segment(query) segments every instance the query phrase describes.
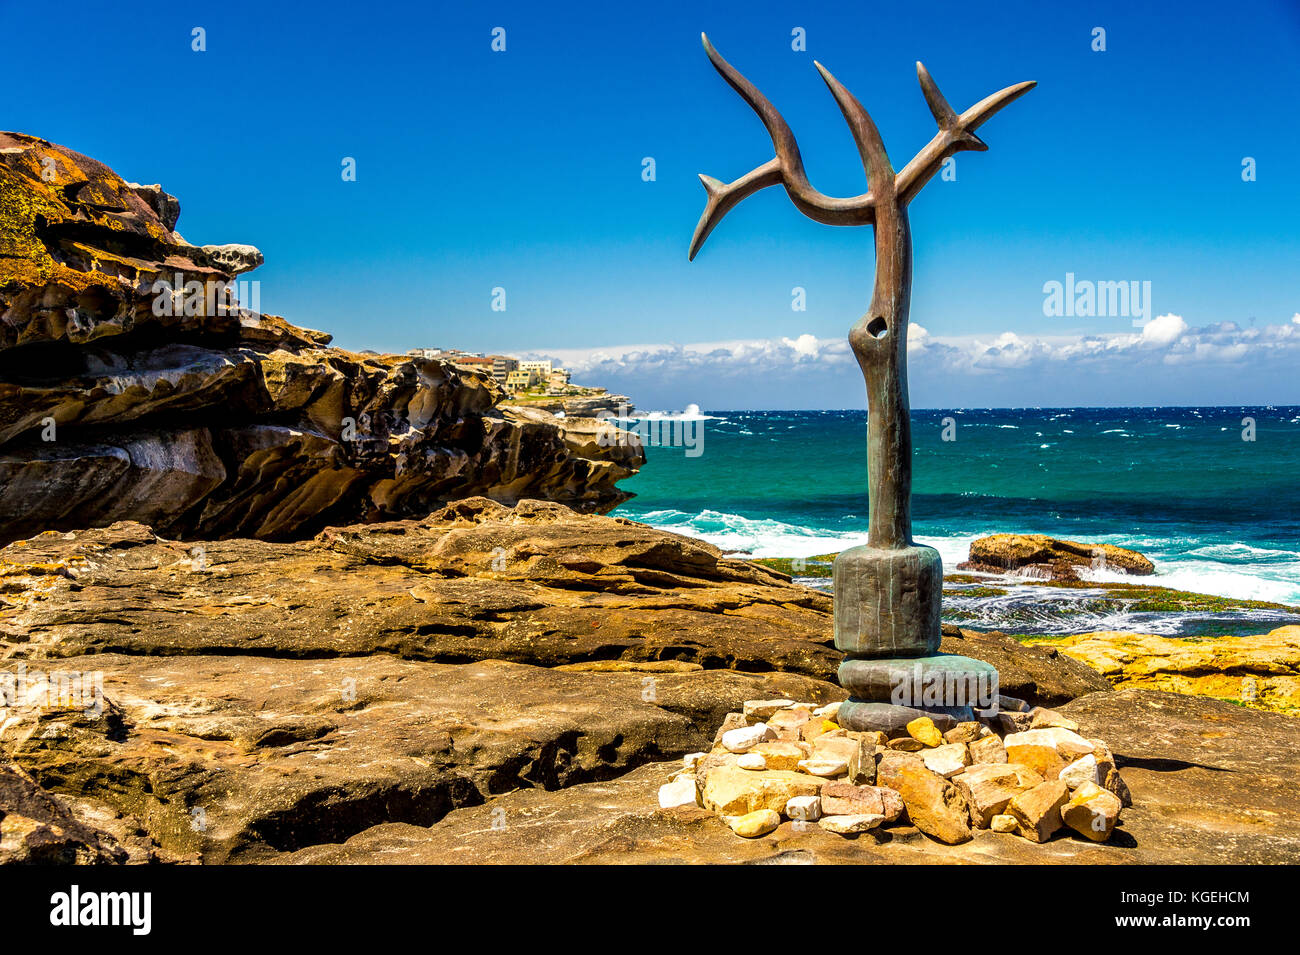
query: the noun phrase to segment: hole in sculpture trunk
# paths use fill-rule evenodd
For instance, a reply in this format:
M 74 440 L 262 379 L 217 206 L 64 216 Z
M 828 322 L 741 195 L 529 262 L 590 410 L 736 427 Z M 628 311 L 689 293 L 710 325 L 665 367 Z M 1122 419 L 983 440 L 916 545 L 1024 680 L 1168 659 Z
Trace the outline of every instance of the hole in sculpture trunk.
M 889 329 L 884 317 L 877 316 L 867 325 L 867 331 L 871 334 L 873 338 L 881 339 L 887 336 Z

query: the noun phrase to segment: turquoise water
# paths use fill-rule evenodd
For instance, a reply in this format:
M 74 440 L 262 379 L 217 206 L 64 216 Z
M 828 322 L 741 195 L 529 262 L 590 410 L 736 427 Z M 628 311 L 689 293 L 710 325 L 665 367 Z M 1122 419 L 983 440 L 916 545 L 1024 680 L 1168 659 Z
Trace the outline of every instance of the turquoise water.
M 1156 562 L 1158 576 L 1148 582 L 1209 594 L 1300 605 L 1300 408 L 1140 408 L 914 411 L 914 536 L 940 550 L 947 570 L 966 558 L 971 539 L 998 531 L 1035 533 L 1136 548 Z M 812 556 L 866 541 L 865 411 L 819 412 L 712 412 L 690 425 L 703 428 L 702 454 L 691 458 L 679 447 L 649 447 L 646 467 L 622 486 L 638 495 L 615 513 L 710 541 L 727 550 L 759 556 Z M 955 423 L 955 441 L 941 440 L 947 417 Z M 1243 440 L 1244 418 L 1254 419 L 1254 441 Z

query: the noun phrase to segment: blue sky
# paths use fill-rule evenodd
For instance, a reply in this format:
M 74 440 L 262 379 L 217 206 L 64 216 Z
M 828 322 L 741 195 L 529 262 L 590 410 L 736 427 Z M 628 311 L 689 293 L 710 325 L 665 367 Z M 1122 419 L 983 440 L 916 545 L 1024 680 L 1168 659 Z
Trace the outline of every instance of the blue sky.
M 732 180 L 773 155 L 758 119 L 714 72 L 698 43 L 700 30 L 777 105 L 796 132 L 813 185 L 831 194 L 863 192 L 861 165 L 841 117 L 811 63 L 820 59 L 873 113 L 897 169 L 935 132 L 914 75 L 921 58 L 958 111 L 1006 84 L 1033 78 L 1041 85 L 981 128 L 989 152 L 958 154 L 956 182 L 932 181 L 911 207 L 915 254 L 911 380 L 914 406 L 1300 403 L 1300 141 L 1300 1 L 1156 3 L 727 3 L 583 4 L 227 3 L 61 4 L 58 17 L 76 23 L 76 49 L 52 50 L 50 12 L 39 4 L 0 2 L 0 26 L 7 40 L 4 127 L 39 135 L 105 161 L 129 181 L 160 182 L 183 203 L 179 231 L 195 243 L 248 242 L 268 259 L 257 272 L 263 309 L 331 333 L 343 347 L 401 351 L 420 345 L 555 355 L 574 365 L 579 380 L 627 391 L 643 408 L 862 407 L 862 381 L 842 341 L 870 297 L 872 244 L 869 228 L 832 228 L 803 219 L 778 187 L 744 200 L 717 229 L 693 264 L 685 254 L 704 197 L 696 173 Z M 1154 328 L 1137 329 L 1129 317 L 1045 317 L 1043 284 L 1070 274 L 1081 280 L 1150 282 Z M 206 29 L 207 52 L 191 50 L 193 27 Z M 342 181 L 342 158 L 356 158 L 357 181 Z M 491 51 L 493 27 L 506 29 L 506 52 Z M 806 289 L 807 311 L 791 310 L 792 288 Z M 642 158 L 655 158 L 656 181 L 642 181 Z M 793 28 L 806 30 L 807 51 L 790 48 Z M 491 310 L 493 288 L 506 289 L 506 311 Z M 1091 50 L 1094 27 L 1106 29 L 1106 51 Z M 1242 181 L 1243 158 L 1255 159 L 1256 181 Z

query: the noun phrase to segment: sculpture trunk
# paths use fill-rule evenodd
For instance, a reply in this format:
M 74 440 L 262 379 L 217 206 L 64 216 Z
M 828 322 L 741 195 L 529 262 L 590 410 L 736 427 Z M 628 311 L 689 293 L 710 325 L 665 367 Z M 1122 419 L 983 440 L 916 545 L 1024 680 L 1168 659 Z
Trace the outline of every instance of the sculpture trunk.
M 869 309 L 850 332 L 849 340 L 866 382 L 868 409 L 868 451 L 869 507 L 868 546 L 878 549 L 897 549 L 912 545 L 910 513 L 912 465 L 911 425 L 906 368 L 907 331 L 911 280 L 911 237 L 906 209 L 896 205 L 892 208 L 879 208 L 875 236 L 876 257 L 875 286 Z
M 715 68 L 759 116 L 772 139 L 776 157 L 730 183 L 701 175 L 708 198 L 689 247 L 692 260 L 720 219 L 743 198 L 769 186 L 782 185 L 797 209 L 815 220 L 834 225 L 874 225 L 876 255 L 874 289 L 868 312 L 850 329 L 849 340 L 866 382 L 868 413 L 869 522 L 867 543 L 841 552 L 833 564 L 834 640 L 846 658 L 839 671 L 840 684 L 851 693 L 835 718 L 846 729 L 896 732 L 921 715 L 947 724 L 975 718 L 972 704 L 997 712 L 996 670 L 979 661 L 940 653 L 943 564 L 936 549 L 914 543 L 911 534 L 912 441 L 906 365 L 911 276 L 911 240 L 906 206 L 954 152 L 988 148 L 973 132 L 994 113 L 1035 86 L 1032 81 L 1005 88 L 959 114 L 949 104 L 922 63 L 916 66 L 923 95 L 940 129 L 931 141 L 896 175 L 874 122 L 856 98 L 822 66 L 815 63 L 851 129 L 867 178 L 868 192 L 853 198 L 837 198 L 820 193 L 809 184 L 794 134 L 774 106 L 703 38 L 705 49 Z M 956 690 L 941 700 L 916 699 L 918 687 L 936 682 Z
M 938 551 L 912 543 L 910 509 L 912 462 L 911 424 L 906 369 L 907 332 L 911 278 L 911 240 L 906 208 L 892 196 L 877 204 L 875 286 L 869 309 L 850 331 L 849 340 L 866 382 L 868 415 L 869 524 L 867 545 L 843 551 L 834 562 L 835 644 L 851 658 L 888 657 L 933 654 L 939 646 L 942 566 Z

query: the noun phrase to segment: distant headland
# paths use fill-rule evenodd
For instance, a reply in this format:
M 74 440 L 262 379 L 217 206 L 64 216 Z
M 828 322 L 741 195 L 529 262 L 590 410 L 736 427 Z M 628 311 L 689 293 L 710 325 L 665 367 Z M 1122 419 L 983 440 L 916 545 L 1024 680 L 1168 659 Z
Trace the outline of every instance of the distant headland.
M 572 384 L 572 371 L 557 366 L 550 360 L 527 360 L 501 354 L 472 353 L 456 349 L 434 348 L 417 348 L 408 351 L 407 355 L 449 362 L 461 369 L 486 374 L 509 393 L 511 403 L 530 406 L 565 415 L 593 416 L 602 411 L 626 413 L 634 408 L 628 396 L 609 393 L 605 388 Z

